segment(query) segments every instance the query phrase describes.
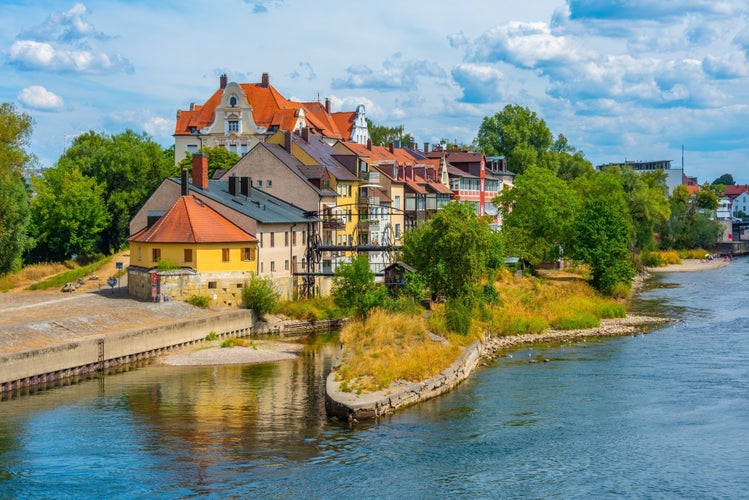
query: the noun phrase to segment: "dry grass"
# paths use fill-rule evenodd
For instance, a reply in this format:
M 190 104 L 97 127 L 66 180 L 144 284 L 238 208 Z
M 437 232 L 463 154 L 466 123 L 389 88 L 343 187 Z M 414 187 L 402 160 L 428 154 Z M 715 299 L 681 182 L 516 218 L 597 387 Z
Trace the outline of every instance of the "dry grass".
M 453 339 L 440 341 L 429 336 L 426 322 L 423 316 L 416 316 L 399 313 L 389 313 L 377 309 L 364 321 L 352 322 L 346 325 L 340 335 L 340 339 L 345 346 L 346 351 L 343 363 L 338 371 L 343 389 L 358 392 L 374 391 L 389 387 L 393 382 L 400 381 L 416 382 L 435 376 L 450 365 L 457 358 L 463 347 Z
M 24 287 L 38 282 L 48 277 L 68 271 L 70 268 L 62 263 L 42 263 L 27 266 L 19 271 L 0 278 L 0 291 L 6 292 L 14 288 Z

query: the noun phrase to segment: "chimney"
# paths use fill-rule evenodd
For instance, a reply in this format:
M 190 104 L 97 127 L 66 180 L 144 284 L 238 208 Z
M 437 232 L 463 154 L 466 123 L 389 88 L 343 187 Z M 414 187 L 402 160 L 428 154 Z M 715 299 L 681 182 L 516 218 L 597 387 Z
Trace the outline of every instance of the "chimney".
M 430 143 L 428 142 L 424 142 L 424 153 L 428 153 L 429 151 Z
M 394 154 L 394 143 L 390 142 L 389 145 L 389 152 L 392 154 Z
M 307 143 L 309 143 L 309 127 L 303 127 L 301 131 L 301 136 L 303 140 Z
M 366 146 L 369 151 L 372 151 L 372 142 L 371 138 L 367 140 L 367 142 Z
M 204 154 L 198 153 L 193 155 L 192 160 L 192 184 L 203 190 L 208 190 L 208 157 Z
M 220 89 L 225 89 L 228 83 L 227 75 L 226 74 L 222 74 L 220 77 Z
M 287 153 L 291 154 L 292 152 L 292 132 L 287 130 L 288 131 L 284 131 L 284 149 L 285 149 Z
M 325 100 L 325 109 L 327 114 L 330 114 L 330 100 L 331 99 L 327 98 Z
M 233 175 L 229 177 L 229 192 L 232 196 L 236 196 L 237 194 L 237 184 L 239 179 L 234 173 Z
M 269 86 L 269 74 L 266 72 L 262 74 L 261 81 L 261 87 L 264 88 L 268 88 Z
M 251 196 L 252 181 L 250 177 L 240 177 L 240 193 L 247 197 Z
M 188 171 L 185 167 L 181 171 L 181 196 L 186 196 L 189 194 L 188 179 Z

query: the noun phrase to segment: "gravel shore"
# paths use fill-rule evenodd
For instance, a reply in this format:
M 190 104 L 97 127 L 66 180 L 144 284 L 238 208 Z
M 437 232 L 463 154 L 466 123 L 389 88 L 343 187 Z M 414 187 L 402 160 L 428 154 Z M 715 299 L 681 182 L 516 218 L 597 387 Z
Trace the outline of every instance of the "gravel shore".
M 158 363 L 173 366 L 199 366 L 264 363 L 296 359 L 304 346 L 298 343 L 261 340 L 252 340 L 250 346 L 245 347 L 237 346 L 229 348 L 220 348 L 220 340 L 186 348 L 159 358 Z

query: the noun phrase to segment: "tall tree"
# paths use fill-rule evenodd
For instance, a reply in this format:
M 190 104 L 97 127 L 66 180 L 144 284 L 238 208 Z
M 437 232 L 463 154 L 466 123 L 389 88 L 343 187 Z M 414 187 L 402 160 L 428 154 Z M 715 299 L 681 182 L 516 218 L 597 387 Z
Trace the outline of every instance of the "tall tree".
M 174 165 L 159 144 L 155 142 L 145 133 L 139 134 L 128 130 L 120 134 L 110 136 L 98 134 L 92 131 L 77 137 L 71 146 L 61 157 L 58 164 L 61 168 L 72 171 L 76 166 L 84 176 L 92 178 L 104 186 L 103 196 L 109 213 L 111 217 L 109 225 L 102 231 L 100 252 L 107 253 L 118 250 L 127 241 L 129 221 L 151 193 L 174 169 Z
M 234 166 L 242 157 L 238 154 L 233 152 L 222 146 L 204 147 L 199 150 L 199 153 L 206 154 L 208 158 L 208 173 L 210 179 L 217 170 L 227 170 Z M 180 161 L 175 172 L 171 174 L 178 177 L 182 169 L 185 168 L 190 169 L 192 164 L 192 155 L 188 153 L 184 159 Z
M 424 278 L 434 295 L 450 298 L 455 298 L 470 294 L 485 274 L 488 264 L 497 259 L 496 248 L 492 249 L 492 244 L 499 245 L 487 221 L 476 215 L 471 204 L 451 202 L 427 221 L 404 234 L 403 260 L 417 269 Z
M 36 261 L 60 261 L 68 259 L 75 255 L 91 257 L 95 254 L 102 230 L 107 227 L 110 217 L 103 199 L 104 186 L 92 178 L 83 176 L 78 168 L 64 169 L 58 166 L 45 171 L 43 177 L 33 179 L 35 195 L 32 202 L 32 235 L 35 245 L 31 252 L 32 259 Z
M 502 212 L 506 249 L 507 254 L 520 257 L 534 265 L 544 261 L 552 261 L 562 257 L 570 230 L 570 225 L 577 213 L 580 205 L 579 197 L 563 180 L 557 177 L 549 170 L 539 167 L 531 167 L 516 177 L 514 189 L 505 189 L 495 200 Z
M 375 284 L 375 276 L 370 268 L 368 258 L 364 255 L 360 255 L 353 258 L 350 263 L 343 263 L 337 266 L 333 282 L 332 296 L 335 304 L 343 310 L 348 312 L 361 319 L 366 318 L 372 309 L 383 305 L 387 292 L 386 288 Z
M 657 228 L 661 236 L 661 248 L 668 249 L 692 249 L 699 248 L 710 249 L 715 245 L 722 234 L 722 226 L 718 221 L 714 220 L 703 210 L 698 208 L 698 203 L 696 197 L 690 195 L 685 186 L 677 186 L 669 199 L 671 214 L 667 221 Z
M 33 129 L 33 122 L 30 116 L 24 113 L 18 113 L 11 103 L 1 103 L 0 108 L 0 276 L 20 268 L 21 258 L 28 242 L 27 232 L 30 219 L 29 196 L 23 176 L 23 170 L 35 165 L 35 158 L 25 150 Z
M 415 140 L 410 133 L 404 133 L 404 129 L 403 125 L 393 127 L 389 127 L 376 124 L 367 118 L 366 120 L 368 127 L 369 134 L 373 144 L 384 146 L 393 143 L 400 142 L 401 146 L 405 147 Z
M 540 165 L 542 156 L 549 150 L 553 142 L 553 137 L 544 120 L 537 116 L 535 112 L 518 105 L 506 105 L 503 110 L 490 117 L 484 117 L 478 133 L 476 143 L 480 150 L 489 156 L 504 156 L 507 160 L 508 169 L 518 174 L 522 174 L 528 167 Z M 559 146 L 564 145 L 560 142 Z
M 726 173 L 715 179 L 712 183 L 713 186 L 721 185 L 723 186 L 730 185 L 734 185 L 736 184 L 733 177 L 730 173 Z

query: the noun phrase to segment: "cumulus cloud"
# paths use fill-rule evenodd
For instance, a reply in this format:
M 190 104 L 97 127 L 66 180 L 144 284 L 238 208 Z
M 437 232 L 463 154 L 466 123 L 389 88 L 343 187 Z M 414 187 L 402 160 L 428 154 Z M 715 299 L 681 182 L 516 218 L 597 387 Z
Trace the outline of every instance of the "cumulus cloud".
M 733 79 L 743 77 L 748 74 L 746 58 L 744 54 L 734 52 L 726 55 L 720 56 L 707 55 L 702 61 L 702 68 L 705 73 L 717 79 Z
M 32 86 L 22 89 L 18 96 L 18 100 L 26 107 L 38 110 L 47 111 L 56 111 L 61 110 L 64 106 L 64 102 L 61 97 L 42 86 Z
M 504 79 L 502 72 L 490 66 L 465 63 L 457 66 L 452 70 L 452 76 L 455 82 L 461 87 L 463 94 L 459 101 L 466 103 L 483 103 L 496 102 L 502 100 L 504 93 L 503 89 Z
M 80 3 L 76 3 L 71 9 L 66 12 L 54 12 L 48 16 L 46 20 L 39 25 L 26 30 L 19 34 L 18 39 L 43 41 L 62 42 L 72 42 L 86 38 L 109 39 L 108 35 L 96 31 L 94 27 L 84 19 L 88 12 L 86 6 Z
M 331 87 L 335 89 L 366 88 L 382 91 L 413 91 L 417 89 L 418 79 L 424 77 L 443 78 L 447 75 L 444 70 L 435 63 L 424 60 L 409 60 L 404 58 L 403 54 L 399 52 L 386 59 L 381 70 L 375 70 L 363 65 L 352 66 L 346 69 L 347 77 L 332 80 Z
M 23 69 L 33 70 L 66 71 L 88 73 L 101 73 L 123 71 L 130 74 L 133 70 L 133 66 L 128 60 L 119 55 L 108 55 L 104 53 L 87 50 L 56 48 L 49 43 L 26 40 L 15 41 L 8 51 L 10 62 Z
M 175 127 L 175 120 L 171 120 L 160 117 L 149 117 L 143 124 L 143 129 L 150 135 L 156 138 L 166 138 L 171 137 Z
M 7 51 L 9 62 L 21 69 L 60 72 L 98 73 L 121 72 L 133 72 L 133 66 L 126 58 L 119 54 L 110 54 L 90 46 L 90 42 L 96 42 L 113 38 L 95 30 L 93 26 L 84 19 L 87 14 L 86 6 L 77 2 L 69 11 L 51 13 L 43 23 L 20 33 L 17 39 Z
M 288 74 L 289 77 L 293 79 L 302 78 L 308 80 L 314 80 L 317 76 L 311 64 L 307 62 L 299 62 L 295 70 Z

